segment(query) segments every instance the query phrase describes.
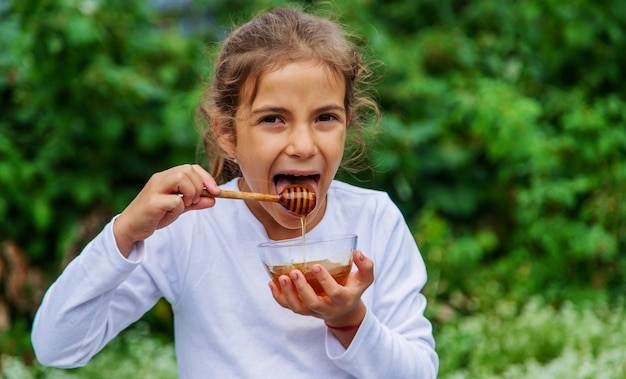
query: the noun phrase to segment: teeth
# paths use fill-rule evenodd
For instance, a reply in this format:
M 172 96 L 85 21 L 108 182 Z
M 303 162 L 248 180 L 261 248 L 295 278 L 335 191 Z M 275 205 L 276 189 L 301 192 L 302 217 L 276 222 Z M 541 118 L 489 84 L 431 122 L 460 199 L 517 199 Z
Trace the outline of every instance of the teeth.
M 280 179 L 284 179 L 294 183 L 297 183 L 303 180 L 311 179 L 316 180 L 317 180 L 317 175 L 303 175 L 283 174 L 279 174 L 274 177 L 274 183 L 277 183 Z
M 319 175 L 305 175 L 283 174 L 279 174 L 274 177 L 274 181 L 276 188 L 276 193 L 281 193 L 288 185 L 295 184 L 307 184 L 315 189 L 317 187 L 317 183 L 319 179 Z

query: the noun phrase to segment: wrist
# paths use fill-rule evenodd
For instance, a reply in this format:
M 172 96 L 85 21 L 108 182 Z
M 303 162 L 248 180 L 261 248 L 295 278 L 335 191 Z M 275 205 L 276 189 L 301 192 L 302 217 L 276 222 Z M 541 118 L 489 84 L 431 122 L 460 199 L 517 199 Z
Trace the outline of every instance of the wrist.
M 123 256 L 127 258 L 133 248 L 136 241 L 130 237 L 125 233 L 125 229 L 119 224 L 119 217 L 113 222 L 113 233 L 118 249 Z
M 324 321 L 326 327 L 332 330 L 339 331 L 351 331 L 359 328 L 360 327 L 362 322 L 360 322 L 357 324 L 345 326 L 333 326 L 328 324 L 328 322 Z
M 325 325 L 331 330 L 346 331 L 354 330 L 359 328 L 365 316 L 366 312 L 366 308 L 362 300 L 351 312 L 338 318 L 324 320 Z

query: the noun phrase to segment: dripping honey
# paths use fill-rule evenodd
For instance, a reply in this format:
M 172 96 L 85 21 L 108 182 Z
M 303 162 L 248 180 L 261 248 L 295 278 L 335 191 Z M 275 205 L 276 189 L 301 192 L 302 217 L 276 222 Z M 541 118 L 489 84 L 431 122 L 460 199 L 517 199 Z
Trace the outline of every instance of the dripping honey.
M 300 218 L 301 224 L 302 242 L 303 246 L 305 245 L 306 239 L 305 241 L 306 227 L 306 217 L 305 215 L 301 215 Z
M 326 268 L 338 284 L 343 285 L 345 284 L 352 268 L 352 259 L 347 265 L 326 260 L 322 260 L 307 262 L 306 255 L 306 215 L 301 215 L 300 219 L 301 223 L 302 253 L 301 263 L 294 263 L 278 266 L 267 267 L 269 273 L 276 285 L 280 288 L 279 277 L 282 275 L 288 275 L 292 270 L 297 269 L 303 273 L 308 283 L 319 296 L 327 296 L 325 291 L 311 271 L 311 267 L 316 264 L 320 264 Z

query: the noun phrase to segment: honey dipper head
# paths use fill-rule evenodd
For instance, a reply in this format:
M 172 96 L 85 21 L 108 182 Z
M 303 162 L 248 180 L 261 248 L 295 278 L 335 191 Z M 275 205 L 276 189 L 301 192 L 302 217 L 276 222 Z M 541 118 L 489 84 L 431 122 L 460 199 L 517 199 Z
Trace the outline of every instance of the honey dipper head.
M 281 192 L 279 201 L 281 205 L 290 211 L 305 216 L 312 212 L 316 204 L 316 194 L 311 186 L 304 184 L 290 184 Z

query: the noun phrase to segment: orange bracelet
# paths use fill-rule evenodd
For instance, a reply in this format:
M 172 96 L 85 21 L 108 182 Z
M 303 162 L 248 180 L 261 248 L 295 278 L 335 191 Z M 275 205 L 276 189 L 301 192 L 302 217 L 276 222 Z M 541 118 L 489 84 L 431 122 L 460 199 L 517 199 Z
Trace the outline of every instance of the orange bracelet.
M 350 331 L 356 329 L 360 327 L 361 323 L 354 325 L 342 327 L 337 327 L 328 325 L 328 322 L 327 324 L 325 320 L 324 322 L 327 328 L 334 330 L 341 331 Z

